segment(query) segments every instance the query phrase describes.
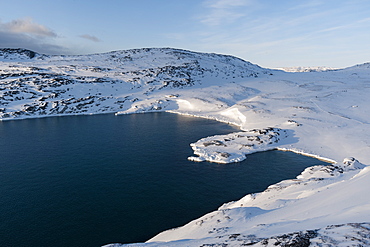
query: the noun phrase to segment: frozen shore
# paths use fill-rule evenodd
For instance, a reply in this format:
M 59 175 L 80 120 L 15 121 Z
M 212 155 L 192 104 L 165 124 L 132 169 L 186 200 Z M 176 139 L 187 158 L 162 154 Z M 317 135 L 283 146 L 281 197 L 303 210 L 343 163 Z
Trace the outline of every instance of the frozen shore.
M 196 156 L 188 158 L 195 161 L 208 161 L 222 163 L 237 162 L 247 157 L 249 153 L 277 148 L 315 157 L 333 163 L 325 167 L 309 167 L 297 178 L 272 185 L 261 193 L 248 195 L 238 201 L 225 204 L 217 210 L 189 223 L 185 226 L 160 233 L 144 244 L 137 244 L 133 246 L 183 246 L 220 245 L 237 246 L 253 243 L 257 246 L 265 246 L 262 239 L 271 239 L 279 239 L 283 234 L 302 235 L 304 231 L 326 232 L 327 233 L 303 240 L 315 247 L 325 243 L 329 246 L 357 244 L 369 244 L 368 225 L 363 228 L 365 234 L 357 242 L 355 234 L 351 235 L 350 230 L 343 232 L 344 224 L 355 224 L 370 221 L 370 202 L 366 195 L 370 180 L 369 166 L 370 160 L 369 125 L 370 121 L 368 103 L 370 73 L 368 64 L 338 71 L 303 73 L 277 73 L 272 77 L 251 79 L 247 82 L 236 85 L 226 84 L 220 91 L 209 90 L 209 97 L 203 101 L 189 95 L 195 95 L 197 91 L 182 92 L 182 97 L 173 99 L 175 107 L 170 107 L 171 112 L 208 118 L 238 125 L 244 132 L 221 136 L 207 137 L 191 144 Z M 245 98 L 225 95 L 230 87 L 247 86 L 252 94 Z M 266 130 L 276 130 L 282 137 L 278 141 L 273 133 L 254 134 Z M 219 103 L 220 97 L 225 102 L 235 101 L 225 107 Z M 290 242 L 280 240 L 280 247 Z M 137 104 L 136 108 L 146 108 L 141 104 Z M 233 92 L 238 95 L 239 89 L 235 88 Z M 133 108 L 125 112 L 135 112 Z M 330 229 L 330 234 L 324 229 Z M 202 90 L 197 94 L 203 94 Z
M 160 233 L 147 242 L 132 246 L 179 246 L 222 245 L 239 246 L 243 244 L 263 245 L 261 241 L 273 241 L 270 239 L 282 239 L 284 234 L 301 236 L 312 244 L 319 243 L 320 236 L 329 236 L 333 241 L 345 245 L 343 229 L 351 231 L 361 228 L 366 232 L 369 224 L 359 224 L 370 222 L 370 201 L 367 196 L 370 183 L 370 94 L 370 64 L 364 64 L 340 70 L 331 71 L 290 73 L 282 71 L 266 69 L 234 57 L 215 54 L 207 54 L 167 48 L 133 50 L 81 56 L 49 56 L 36 54 L 30 58 L 23 50 L 12 52 L 0 51 L 0 119 L 5 120 L 51 116 L 105 113 L 123 114 L 165 111 L 212 119 L 240 126 L 242 132 L 223 136 L 206 137 L 191 144 L 195 155 L 189 159 L 196 161 L 208 161 L 222 163 L 237 162 L 247 157 L 249 153 L 272 149 L 287 150 L 308 155 L 329 161 L 334 164 L 323 167 L 309 167 L 296 178 L 272 185 L 263 192 L 247 195 L 238 201 L 227 203 L 216 210 L 182 227 Z M 365 246 L 369 238 L 367 232 L 359 241 Z M 327 229 L 332 229 L 334 235 L 338 233 L 341 237 L 330 235 Z M 355 233 L 348 237 L 356 237 Z

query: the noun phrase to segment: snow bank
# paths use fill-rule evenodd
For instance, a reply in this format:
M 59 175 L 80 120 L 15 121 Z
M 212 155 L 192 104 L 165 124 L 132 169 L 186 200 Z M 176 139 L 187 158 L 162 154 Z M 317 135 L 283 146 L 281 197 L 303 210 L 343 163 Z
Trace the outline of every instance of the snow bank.
M 239 132 L 226 135 L 221 135 L 204 138 L 190 145 L 194 151 L 194 154 L 198 155 L 198 157 L 188 157 L 189 160 L 200 162 L 201 161 L 207 161 L 219 163 L 224 163 L 239 162 L 245 159 L 247 155 L 256 152 L 271 150 L 279 146 L 282 142 L 287 143 L 292 143 L 295 141 L 291 134 L 289 135 L 289 131 L 270 127 L 272 128 L 259 129 L 255 129 L 243 132 Z M 286 140 L 289 136 L 291 138 Z
M 318 244 L 317 236 L 327 236 L 331 224 L 338 234 L 344 229 L 365 229 L 368 225 L 358 223 L 370 221 L 370 202 L 368 198 L 370 152 L 370 65 L 365 64 L 339 70 L 305 73 L 289 73 L 282 71 L 265 69 L 234 57 L 215 54 L 207 54 L 167 48 L 163 49 L 142 49 L 81 56 L 45 56 L 22 50 L 1 49 L 0 80 L 0 120 L 36 117 L 114 112 L 118 115 L 154 111 L 166 111 L 212 119 L 240 126 L 242 132 L 221 136 L 207 137 L 191 144 L 196 156 L 189 158 L 195 161 L 207 161 L 223 163 L 241 161 L 249 153 L 272 149 L 288 150 L 324 159 L 334 163 L 325 167 L 309 167 L 296 179 L 284 181 L 271 186 L 261 193 L 248 195 L 238 201 L 223 205 L 219 210 L 210 213 L 182 227 L 164 232 L 142 245 L 155 246 L 198 246 L 204 244 L 242 244 L 244 240 L 259 243 L 285 239 L 282 234 L 288 234 L 286 239 L 305 239 Z M 153 241 L 168 241 L 161 244 Z M 363 236 L 361 241 L 370 237 Z
M 219 209 L 189 223 L 182 227 L 163 232 L 153 238 L 146 243 L 132 245 L 135 246 L 199 246 L 209 244 L 239 246 L 246 244 L 256 244 L 256 246 L 271 246 L 287 246 L 283 244 L 298 242 L 306 244 L 301 246 L 320 246 L 325 243 L 329 246 L 347 246 L 356 243 L 370 243 L 369 235 L 370 231 L 369 224 L 351 223 L 352 222 L 370 222 L 369 207 L 370 205 L 366 190 L 370 184 L 370 167 L 364 165 L 352 158 L 346 158 L 342 164 L 310 167 L 306 169 L 296 179 L 286 180 L 270 186 L 262 193 L 250 194 L 237 201 L 224 204 Z M 353 239 L 348 237 L 353 235 Z

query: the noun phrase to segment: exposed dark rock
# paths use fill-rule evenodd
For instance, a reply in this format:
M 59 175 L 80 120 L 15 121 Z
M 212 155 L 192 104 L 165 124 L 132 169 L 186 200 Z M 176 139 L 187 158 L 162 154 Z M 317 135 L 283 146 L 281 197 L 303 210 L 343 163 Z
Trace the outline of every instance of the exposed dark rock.
M 219 146 L 226 146 L 224 143 L 218 140 L 212 140 L 208 142 L 204 142 L 203 145 L 207 147 L 208 146 L 212 145 Z

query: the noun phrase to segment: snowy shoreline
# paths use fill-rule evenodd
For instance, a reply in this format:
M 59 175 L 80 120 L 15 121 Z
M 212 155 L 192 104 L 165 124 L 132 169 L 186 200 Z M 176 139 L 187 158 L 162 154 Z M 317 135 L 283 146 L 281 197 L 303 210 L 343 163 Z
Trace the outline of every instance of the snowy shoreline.
M 317 155 L 306 152 L 303 150 L 299 150 L 292 148 L 285 148 L 277 146 L 278 147 L 271 147 L 271 149 L 267 149 L 270 150 L 275 150 L 291 152 L 302 155 L 314 158 L 325 162 L 334 164 L 338 162 L 338 161 L 322 156 Z M 241 125 L 236 123 L 218 119 L 217 117 L 214 117 L 200 116 L 192 114 L 179 112 L 178 111 L 168 110 L 170 111 L 166 111 L 166 112 L 178 114 L 186 116 L 196 117 L 208 119 L 213 120 L 231 125 L 237 126 L 242 132 L 243 130 Z M 267 151 L 267 150 L 257 150 L 253 152 L 250 152 L 245 155 L 251 154 L 256 152 L 260 152 Z M 210 136 L 207 138 L 213 137 L 217 138 L 217 134 L 216 136 Z M 204 160 L 199 161 L 195 160 L 192 161 L 198 162 L 202 162 Z
M 10 121 L 15 121 L 31 119 L 36 119 L 47 118 L 58 117 L 79 116 L 83 116 L 102 115 L 109 114 L 118 116 L 121 115 L 137 114 L 154 113 L 153 111 L 148 111 L 146 112 L 142 112 L 119 114 L 119 112 L 94 113 L 83 114 L 79 113 L 75 114 L 55 115 L 35 116 L 24 116 L 19 118 L 9 119 L 0 119 L 0 120 L 5 122 Z M 338 162 L 329 158 L 323 157 L 316 155 L 300 150 L 286 148 L 278 147 L 272 147 L 267 149 L 256 150 L 252 152 L 247 153 L 246 155 L 258 152 L 262 152 L 271 150 L 275 150 L 291 152 L 310 157 L 315 158 L 322 161 L 334 164 Z M 170 110 L 168 111 L 155 111 L 158 112 L 164 112 L 182 115 L 191 117 L 202 118 L 216 121 L 241 128 L 241 126 L 235 123 L 220 120 L 216 119 L 218 118 L 201 116 L 190 114 Z M 206 160 L 189 159 L 195 162 L 201 162 Z M 205 138 L 216 138 L 219 136 L 215 135 L 216 136 L 210 136 Z M 212 162 L 216 162 L 208 160 L 206 161 Z M 235 132 L 231 134 L 238 133 L 239 132 Z M 231 162 L 224 162 L 226 163 L 233 163 Z
M 254 244 L 258 246 L 267 246 L 262 243 L 283 239 L 282 234 L 301 236 L 301 240 L 319 246 L 325 238 L 332 238 L 329 246 L 346 245 L 355 234 L 346 239 L 341 229 L 361 229 L 369 236 L 366 222 L 370 222 L 370 202 L 367 196 L 370 183 L 370 108 L 370 63 L 363 64 L 344 69 L 298 73 L 266 69 L 234 57 L 215 54 L 200 53 L 168 48 L 153 48 L 132 50 L 81 56 L 49 56 L 37 54 L 31 59 L 24 50 L 17 50 L 11 53 L 7 50 L 0 51 L 0 82 L 0 119 L 5 120 L 51 116 L 74 115 L 87 115 L 105 113 L 125 114 L 151 112 L 168 112 L 206 118 L 239 126 L 242 133 L 204 138 L 191 145 L 198 157 L 190 158 L 199 161 L 205 160 L 222 163 L 239 161 L 249 153 L 274 149 L 286 150 L 332 162 L 325 167 L 309 167 L 296 178 L 272 185 L 263 192 L 247 195 L 238 201 L 225 204 L 219 210 L 210 213 L 181 227 L 163 232 L 144 243 L 132 246 L 184 246 L 219 245 L 239 246 L 245 244 Z M 369 244 L 369 237 L 363 237 L 356 243 Z M 331 229 L 339 236 L 330 234 L 324 229 Z
M 290 243 L 294 243 L 298 241 L 324 243 L 322 239 L 327 238 L 332 240 L 331 246 L 335 246 L 340 241 L 345 244 L 353 244 L 353 241 L 348 241 L 349 232 L 353 232 L 351 236 L 354 238 L 361 236 L 360 232 L 365 230 L 364 234 L 368 234 L 367 230 L 368 226 L 357 228 L 357 223 L 348 223 L 350 224 L 329 225 L 322 229 L 304 229 L 309 231 L 308 232 L 303 229 L 295 229 L 301 231 L 297 232 L 282 231 L 288 233 L 288 235 L 278 235 L 271 237 L 271 234 L 263 235 L 246 234 L 246 235 L 233 233 L 229 230 L 209 230 L 207 234 L 217 232 L 217 237 L 183 240 L 179 242 L 175 239 L 171 240 L 173 232 L 181 228 L 171 229 L 161 233 L 148 241 L 147 243 L 127 244 L 109 244 L 104 247 L 135 246 L 196 246 L 200 244 L 217 244 L 224 243 L 233 246 L 238 246 L 241 244 L 254 244 L 257 246 L 262 243 Z M 242 205 L 243 208 L 248 208 L 250 201 L 257 201 L 258 196 L 263 198 L 259 200 L 264 202 L 268 201 L 265 194 L 270 194 L 278 188 L 283 188 L 291 186 L 296 186 L 297 179 L 289 179 L 269 186 L 265 191 L 255 194 L 249 194 L 242 198 L 238 201 L 225 203 L 218 211 L 210 213 L 184 226 L 201 225 L 206 224 L 207 220 L 216 213 L 216 218 L 221 211 L 223 220 L 225 212 L 232 211 L 237 204 Z M 317 156 L 292 149 L 281 148 L 277 147 L 272 147 L 269 149 L 261 149 L 247 154 L 269 150 L 277 149 L 277 150 L 293 152 L 304 155 L 316 158 L 333 164 L 334 166 L 328 165 L 335 168 L 329 168 L 330 171 L 325 171 L 325 167 L 307 167 L 297 178 L 302 181 L 297 184 L 307 183 L 310 179 L 315 178 L 316 182 L 326 179 L 331 176 L 338 177 L 340 166 L 335 166 L 337 162 L 333 160 Z M 350 174 L 346 174 L 346 178 L 339 181 L 343 181 L 358 176 L 358 171 L 366 167 L 355 160 L 345 160 L 348 164 Z M 221 137 L 216 135 L 204 138 L 209 141 Z M 235 217 L 232 213 L 228 213 L 227 218 Z M 245 131 L 241 132 L 235 132 L 228 135 L 242 133 L 249 133 Z M 304 189 L 301 185 L 294 193 Z M 342 237 L 342 231 L 346 232 L 347 237 Z M 184 114 L 172 112 L 171 113 L 189 116 L 189 114 Z M 167 242 L 166 235 L 170 236 L 170 242 Z M 66 116 L 76 116 L 81 114 L 75 114 L 73 115 L 63 115 Z M 166 241 L 161 242 L 164 234 Z M 356 163 L 361 165 L 356 168 Z M 82 114 L 84 115 L 96 115 L 94 114 Z M 152 112 L 141 112 L 144 113 L 154 113 Z M 192 236 L 195 233 L 190 231 Z M 217 218 L 217 223 L 221 220 Z M 52 118 L 57 116 L 48 116 Z M 202 115 L 201 118 L 207 118 Z M 311 173 L 309 170 L 315 170 Z M 107 114 L 115 114 L 113 113 L 104 113 Z M 240 205 L 235 207 L 240 208 Z M 241 214 L 238 211 L 237 215 Z M 360 244 L 364 242 L 359 241 Z M 331 242 L 324 242 L 328 244 Z M 209 119 L 216 120 L 214 118 Z

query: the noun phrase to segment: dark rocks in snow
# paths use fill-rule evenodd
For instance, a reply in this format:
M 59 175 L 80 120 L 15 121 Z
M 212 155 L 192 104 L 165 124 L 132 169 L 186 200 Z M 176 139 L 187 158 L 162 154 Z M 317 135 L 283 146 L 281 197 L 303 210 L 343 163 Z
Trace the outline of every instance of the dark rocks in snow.
M 206 147 L 211 145 L 220 146 L 226 146 L 224 143 L 218 140 L 210 140 L 212 141 L 205 142 L 202 144 Z
M 310 245 L 310 239 L 317 237 L 317 231 L 301 231 L 301 232 L 286 234 L 280 236 L 268 238 L 269 239 L 264 239 L 258 242 L 263 246 L 274 246 L 295 247 L 309 247 Z M 251 244 L 252 246 L 255 244 Z
M 292 247 L 319 247 L 323 246 L 327 247 L 348 246 L 370 246 L 370 223 L 347 223 L 349 224 L 332 225 L 319 229 L 294 232 L 266 238 L 259 238 L 254 235 L 249 235 L 235 234 L 220 236 L 218 241 L 212 243 L 200 245 L 201 246 L 263 246 Z
M 0 57 L 2 57 L 6 59 L 14 59 L 15 57 L 32 59 L 33 58 L 38 54 L 30 50 L 18 48 L 1 48 L 0 51 Z
M 296 126 L 300 126 L 303 124 L 299 124 L 297 121 L 290 119 L 286 121 L 290 124 L 292 124 Z
M 119 102 L 121 97 L 132 95 L 132 90 L 140 89 L 144 95 L 148 96 L 156 91 L 168 89 L 179 89 L 211 82 L 236 82 L 248 77 L 256 77 L 262 74 L 268 74 L 270 70 L 265 69 L 235 57 L 215 54 L 200 53 L 177 49 L 165 48 L 146 48 L 98 54 L 75 56 L 51 56 L 39 54 L 25 49 L 0 49 L 0 60 L 4 61 L 0 73 L 0 105 L 5 106 L 10 104 L 19 106 L 16 108 L 8 107 L 5 111 L 0 113 L 0 119 L 15 118 L 25 114 L 29 117 L 40 115 L 74 114 L 85 113 L 87 104 L 72 105 L 68 103 L 68 98 L 82 98 L 88 95 L 94 95 L 95 109 L 90 108 L 89 113 L 96 113 L 109 111 L 121 111 L 130 107 L 129 103 Z M 112 103 L 100 104 L 105 101 L 110 97 L 116 99 Z M 163 105 L 153 106 L 153 110 L 163 110 Z M 59 109 L 63 105 L 63 110 Z
M 361 169 L 365 167 L 365 165 L 361 163 L 356 159 L 353 157 L 348 157 L 343 160 L 343 165 L 345 170 L 352 170 Z
M 281 247 L 326 247 L 349 246 L 356 246 L 361 247 L 370 246 L 370 223 L 349 223 L 347 224 L 331 225 L 320 229 L 308 230 L 293 232 L 265 238 L 260 238 L 254 235 L 246 235 L 235 233 L 227 235 L 228 227 L 214 228 L 208 232 L 211 234 L 217 233 L 222 235 L 214 238 L 206 238 L 200 241 L 196 240 L 190 240 L 188 246 L 219 247 L 234 246 L 245 246 L 268 247 L 272 246 Z M 110 244 L 109 247 L 119 247 L 124 246 L 123 244 Z M 168 245 L 174 247 L 173 242 L 169 242 Z M 157 244 L 160 246 L 168 246 L 165 244 Z M 148 243 L 149 247 L 152 243 Z M 182 243 L 181 246 L 185 246 Z
M 232 155 L 226 152 L 221 152 L 219 153 L 221 157 L 226 158 L 228 158 Z

